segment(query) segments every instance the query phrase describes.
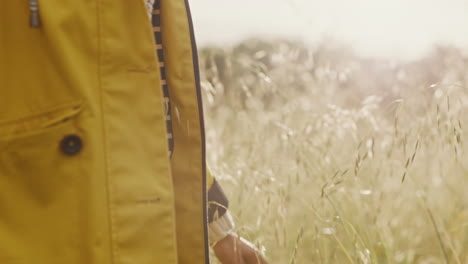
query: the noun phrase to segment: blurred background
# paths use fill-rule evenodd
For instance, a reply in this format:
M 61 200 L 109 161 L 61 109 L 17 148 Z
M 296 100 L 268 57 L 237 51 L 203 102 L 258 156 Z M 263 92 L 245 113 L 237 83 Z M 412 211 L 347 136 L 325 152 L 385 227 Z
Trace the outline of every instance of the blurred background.
M 325 37 L 332 38 L 345 42 L 354 48 L 359 54 L 367 56 L 398 57 L 406 59 L 416 58 L 425 54 L 434 44 L 451 45 L 462 47 L 468 47 L 468 20 L 466 16 L 468 9 L 468 0 L 372 0 L 329 0 L 325 1 L 309 0 L 238 0 L 234 1 L 220 0 L 193 0 L 191 4 L 198 41 L 202 44 L 232 44 L 248 37 L 264 37 L 270 38 L 281 37 L 307 41 L 312 44 Z
M 205 106 L 209 167 L 222 183 L 231 200 L 231 207 L 237 224 L 236 231 L 255 243 L 273 263 L 468 263 L 468 159 L 467 155 L 468 95 L 468 0 L 352 0 L 282 0 L 192 0 L 191 5 L 199 51 Z

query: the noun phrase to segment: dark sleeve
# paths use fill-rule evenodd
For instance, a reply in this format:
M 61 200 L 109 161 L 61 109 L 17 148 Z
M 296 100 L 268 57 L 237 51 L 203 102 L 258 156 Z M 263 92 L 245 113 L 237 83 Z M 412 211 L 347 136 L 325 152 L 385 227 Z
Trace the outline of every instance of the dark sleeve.
M 210 223 L 217 219 L 221 217 L 226 213 L 229 203 L 229 202 L 224 192 L 218 182 L 214 179 L 213 183 L 209 189 L 208 192 L 208 217 L 209 223 Z

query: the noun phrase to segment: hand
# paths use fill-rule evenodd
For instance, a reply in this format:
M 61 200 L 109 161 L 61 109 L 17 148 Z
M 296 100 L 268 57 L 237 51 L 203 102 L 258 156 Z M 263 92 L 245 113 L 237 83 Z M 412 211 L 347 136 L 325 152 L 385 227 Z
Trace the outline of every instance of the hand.
M 232 235 L 228 235 L 213 246 L 216 257 L 220 260 L 222 264 L 269 264 L 258 251 L 251 243 L 247 241 L 242 238 Z

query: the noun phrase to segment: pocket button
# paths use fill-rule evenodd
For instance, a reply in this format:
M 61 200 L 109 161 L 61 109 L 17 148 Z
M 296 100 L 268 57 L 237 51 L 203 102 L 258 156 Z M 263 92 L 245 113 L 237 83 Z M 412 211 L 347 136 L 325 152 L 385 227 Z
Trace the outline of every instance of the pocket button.
M 81 138 L 77 135 L 66 135 L 62 140 L 60 144 L 60 147 L 63 153 L 67 155 L 72 156 L 77 154 L 81 151 L 83 144 Z

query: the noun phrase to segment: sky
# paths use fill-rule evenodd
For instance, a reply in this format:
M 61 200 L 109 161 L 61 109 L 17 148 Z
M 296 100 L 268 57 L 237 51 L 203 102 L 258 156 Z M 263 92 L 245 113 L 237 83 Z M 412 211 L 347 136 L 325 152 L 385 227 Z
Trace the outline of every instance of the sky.
M 233 44 L 249 37 L 285 37 L 314 43 L 325 37 L 329 37 L 344 41 L 350 44 L 361 56 L 412 59 L 422 56 L 435 44 L 449 44 L 468 49 L 468 0 L 304 0 L 190 0 L 197 39 L 200 45 L 212 44 L 227 45 Z

